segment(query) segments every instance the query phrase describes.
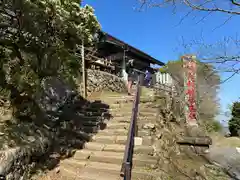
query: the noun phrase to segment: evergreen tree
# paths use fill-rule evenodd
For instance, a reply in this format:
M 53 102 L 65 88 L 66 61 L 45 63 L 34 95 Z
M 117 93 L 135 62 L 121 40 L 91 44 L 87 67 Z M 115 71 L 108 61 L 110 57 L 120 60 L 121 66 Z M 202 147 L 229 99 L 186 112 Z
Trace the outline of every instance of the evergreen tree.
M 232 117 L 228 124 L 229 126 L 229 130 L 231 134 L 231 136 L 239 136 L 240 126 L 240 102 L 235 102 L 233 103 L 232 112 Z

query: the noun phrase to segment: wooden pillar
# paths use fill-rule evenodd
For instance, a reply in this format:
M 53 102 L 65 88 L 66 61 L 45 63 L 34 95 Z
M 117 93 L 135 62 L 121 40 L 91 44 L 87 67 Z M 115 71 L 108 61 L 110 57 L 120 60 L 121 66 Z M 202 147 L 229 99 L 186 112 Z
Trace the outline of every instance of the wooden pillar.
M 144 86 L 145 85 L 144 82 L 144 74 L 140 73 L 139 74 L 140 86 Z
M 121 73 L 122 79 L 125 80 L 123 81 L 127 83 L 128 76 L 126 72 L 126 50 L 124 50 L 122 61 L 121 66 L 122 70 L 121 68 Z
M 152 74 L 152 78 L 151 85 L 154 86 L 155 86 L 157 82 L 156 79 L 156 73 L 154 73 Z
M 81 50 L 82 64 L 82 86 L 83 98 L 86 98 L 87 96 L 87 89 L 86 76 L 86 72 L 87 74 L 86 69 L 86 65 L 84 55 L 85 57 L 84 50 L 84 45 L 82 44 Z

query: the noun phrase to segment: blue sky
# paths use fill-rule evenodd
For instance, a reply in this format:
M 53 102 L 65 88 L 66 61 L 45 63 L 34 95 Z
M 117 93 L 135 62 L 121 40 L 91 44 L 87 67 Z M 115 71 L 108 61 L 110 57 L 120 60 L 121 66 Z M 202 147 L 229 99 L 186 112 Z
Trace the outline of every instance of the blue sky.
M 135 9 L 138 5 L 137 0 L 83 0 L 84 4 L 89 4 L 94 7 L 98 19 L 101 24 L 103 30 L 120 39 L 144 51 L 159 60 L 165 62 L 176 59 L 185 52 L 195 53 L 193 49 L 184 49 L 182 44 L 187 43 L 193 40 L 199 40 L 202 36 L 205 43 L 215 43 L 220 40 L 223 40 L 224 36 L 236 36 L 236 34 L 240 32 L 240 24 L 239 17 L 233 17 L 224 25 L 222 25 L 224 21 L 230 17 L 219 13 L 212 14 L 203 20 L 201 19 L 207 14 L 196 12 L 191 14 L 181 22 L 182 19 L 189 10 L 179 7 L 174 15 L 173 9 L 171 7 L 150 9 L 140 12 Z M 239 95 L 240 84 L 237 81 L 240 80 L 240 76 L 238 75 L 222 85 L 219 94 L 222 110 L 225 111 L 231 102 L 238 99 Z M 222 116 L 218 118 L 221 120 L 227 118 Z M 222 75 L 222 78 L 226 78 L 226 75 Z M 183 42 L 182 37 L 184 37 L 184 43 Z

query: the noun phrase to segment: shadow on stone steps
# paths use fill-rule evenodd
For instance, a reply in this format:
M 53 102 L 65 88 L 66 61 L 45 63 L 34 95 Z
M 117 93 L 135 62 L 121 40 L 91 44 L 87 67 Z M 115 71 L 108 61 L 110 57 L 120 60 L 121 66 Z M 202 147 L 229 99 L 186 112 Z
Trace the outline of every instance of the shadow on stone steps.
M 36 106 L 35 116 L 31 120 L 28 116 L 28 121 L 24 120 L 25 116 L 19 117 L 6 121 L 4 135 L 4 140 L 6 143 L 5 149 L 3 147 L 0 155 L 0 175 L 6 176 L 8 180 L 21 179 L 28 179 L 29 173 L 34 173 L 38 170 L 45 171 L 53 168 L 58 164 L 60 159 L 68 157 L 74 154 L 74 149 L 81 149 L 87 141 L 91 139 L 92 134 L 106 127 L 102 119 L 109 119 L 111 115 L 108 110 L 110 106 L 100 101 L 89 101 L 81 97 L 65 84 L 58 82 L 56 84 L 52 78 L 47 84 L 38 98 L 34 103 L 30 102 Z M 50 93 L 51 86 L 53 86 L 54 93 Z

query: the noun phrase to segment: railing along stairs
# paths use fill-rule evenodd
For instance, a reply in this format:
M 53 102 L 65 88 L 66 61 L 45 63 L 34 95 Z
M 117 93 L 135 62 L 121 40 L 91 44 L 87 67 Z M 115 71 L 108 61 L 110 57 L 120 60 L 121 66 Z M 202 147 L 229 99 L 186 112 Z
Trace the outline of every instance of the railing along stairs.
M 134 139 L 136 135 L 137 137 L 137 130 L 138 132 L 137 124 L 138 108 L 140 100 L 140 77 L 138 76 L 136 87 L 136 91 L 133 104 L 132 112 L 129 130 L 128 133 L 127 141 L 125 149 L 124 156 L 120 173 L 121 177 L 125 178 L 123 179 L 126 180 L 131 180 L 132 164 L 133 155 L 134 149 Z

